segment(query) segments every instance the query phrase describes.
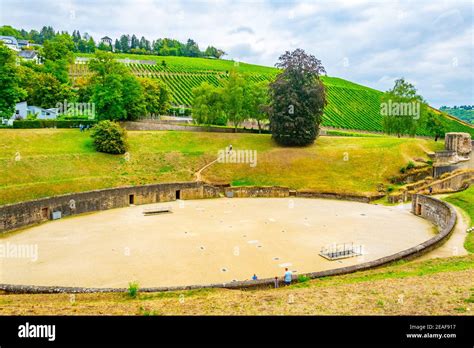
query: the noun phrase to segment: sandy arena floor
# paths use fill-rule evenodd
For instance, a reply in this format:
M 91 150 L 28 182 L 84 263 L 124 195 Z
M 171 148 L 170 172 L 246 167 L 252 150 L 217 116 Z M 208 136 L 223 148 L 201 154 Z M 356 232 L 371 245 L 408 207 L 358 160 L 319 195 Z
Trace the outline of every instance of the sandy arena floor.
M 2 237 L 0 243 L 12 247 L 23 245 L 38 246 L 37 260 L 31 258 L 0 257 L 0 283 L 38 285 L 101 287 L 126 287 L 130 281 L 138 281 L 141 287 L 201 284 L 250 279 L 255 272 L 259 278 L 282 276 L 286 266 L 297 274 L 340 267 L 376 259 L 421 243 L 433 236 L 432 224 L 411 214 L 405 206 L 391 207 L 333 200 L 286 198 L 247 198 L 223 199 L 181 201 L 129 207 L 78 216 L 50 222 Z M 336 243 L 352 243 L 364 245 L 364 255 L 337 261 L 329 261 L 319 256 L 320 247 Z M 143 210 L 157 206 L 171 206 L 174 212 L 144 217 Z

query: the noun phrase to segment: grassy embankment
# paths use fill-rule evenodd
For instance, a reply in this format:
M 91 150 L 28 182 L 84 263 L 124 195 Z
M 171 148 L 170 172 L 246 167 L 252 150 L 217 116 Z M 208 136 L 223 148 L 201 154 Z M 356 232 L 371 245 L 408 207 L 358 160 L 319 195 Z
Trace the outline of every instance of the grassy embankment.
M 122 293 L 86 294 L 46 294 L 0 295 L 0 315 L 206 315 L 472 315 L 474 311 L 474 254 L 469 256 L 436 259 L 420 262 L 400 262 L 387 267 L 341 276 L 312 280 L 279 289 L 257 290 L 242 290 L 208 289 L 174 292 L 152 293 L 140 293 L 133 299 Z
M 450 203 L 457 206 L 466 212 L 470 220 L 471 227 L 474 222 L 474 186 L 470 186 L 467 190 L 450 195 L 443 199 Z M 467 234 L 466 239 L 464 245 L 465 249 L 469 251 L 470 253 L 474 253 L 474 231 Z
M 381 183 L 388 184 L 388 178 L 398 173 L 399 168 L 415 158 L 426 157 L 425 152 L 441 148 L 442 144 L 423 139 L 399 139 L 392 137 L 320 137 L 314 145 L 302 148 L 283 148 L 276 146 L 269 135 L 184 132 L 128 132 L 130 145 L 129 160 L 124 157 L 98 153 L 94 151 L 89 134 L 75 130 L 44 129 L 40 130 L 0 130 L 0 204 L 4 204 L 60 194 L 127 185 L 193 180 L 195 171 L 216 158 L 219 151 L 232 144 L 235 150 L 244 149 L 257 151 L 257 166 L 253 168 L 246 164 L 214 164 L 203 173 L 204 179 L 214 182 L 228 182 L 234 185 L 279 185 L 299 189 L 309 189 L 332 192 L 368 194 L 376 192 L 377 185 Z

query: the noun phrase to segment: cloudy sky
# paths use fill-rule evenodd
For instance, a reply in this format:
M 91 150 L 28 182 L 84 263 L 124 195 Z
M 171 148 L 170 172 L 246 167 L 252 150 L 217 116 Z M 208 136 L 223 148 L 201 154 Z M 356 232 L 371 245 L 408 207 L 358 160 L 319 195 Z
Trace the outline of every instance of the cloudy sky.
M 375 1 L 357 0 L 269 1 L 186 0 L 176 1 L 138 0 L 134 1 L 116 0 L 91 1 L 65 0 L 0 0 L 0 24 L 28 30 L 39 29 L 44 25 L 51 25 L 56 30 L 88 32 L 96 39 L 106 35 L 115 39 L 123 33 L 143 35 L 150 40 L 162 37 L 176 38 L 182 41 L 192 38 L 204 49 L 209 44 L 223 49 L 229 54 L 225 58 L 265 65 L 274 65 L 279 55 L 288 50 L 301 47 L 321 60 L 329 75 L 340 77 L 381 90 L 386 90 L 392 86 L 395 78 L 404 77 L 415 85 L 423 96 L 434 106 L 447 105 L 474 104 L 474 56 L 473 2 L 452 0 L 442 1 Z

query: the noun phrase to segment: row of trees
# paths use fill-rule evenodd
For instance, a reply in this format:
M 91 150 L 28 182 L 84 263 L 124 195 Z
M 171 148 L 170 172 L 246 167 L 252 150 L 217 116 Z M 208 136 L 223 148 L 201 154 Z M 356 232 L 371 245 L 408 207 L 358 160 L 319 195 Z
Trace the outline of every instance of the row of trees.
M 189 38 L 185 44 L 177 40 L 168 38 L 160 38 L 151 42 L 143 36 L 139 39 L 136 35 L 121 35 L 120 39 L 116 39 L 113 48 L 114 52 L 142 54 L 150 54 L 164 56 L 175 56 L 198 57 L 208 57 L 221 58 L 225 53 L 225 52 L 212 46 L 208 46 L 205 51 L 201 51 L 197 43 Z M 104 44 L 99 47 L 99 48 L 107 50 L 112 50 L 112 47 L 108 47 Z
M 72 48 L 72 52 L 89 53 L 94 53 L 97 48 L 103 51 L 112 51 L 120 53 L 147 54 L 165 56 L 209 57 L 220 58 L 225 55 L 224 51 L 213 46 L 209 46 L 202 52 L 197 43 L 189 38 L 185 44 L 177 40 L 168 38 L 161 38 L 151 41 L 147 39 L 143 36 L 139 39 L 135 34 L 131 35 L 121 35 L 120 38 L 115 40 L 113 46 L 101 42 L 97 45 L 92 36 L 87 33 L 81 34 L 79 30 L 74 30 L 71 36 L 74 44 Z M 22 39 L 27 40 L 33 43 L 42 44 L 49 40 L 53 39 L 59 35 L 69 35 L 68 32 L 55 32 L 51 26 L 44 26 L 40 31 L 32 30 L 29 32 L 23 29 L 18 30 L 10 26 L 2 26 L 0 29 L 0 35 L 8 36 L 12 36 L 18 39 Z
M 74 43 L 74 49 L 73 47 L 74 52 L 89 53 L 94 53 L 96 49 L 96 44 L 94 40 L 90 35 L 86 33 L 82 36 L 79 30 L 74 30 L 72 35 L 72 39 Z
M 318 134 L 326 102 L 325 88 L 319 76 L 326 72 L 320 61 L 313 56 L 306 54 L 302 49 L 284 53 L 276 65 L 281 71 L 272 83 L 255 83 L 233 71 L 221 88 L 205 83 L 194 89 L 193 118 L 197 123 L 223 125 L 230 123 L 235 127 L 247 119 L 256 119 L 261 130 L 261 121 L 269 120 L 270 130 L 274 139 L 280 144 L 291 146 L 302 146 L 313 143 Z M 386 92 L 381 99 L 381 109 L 383 128 L 389 134 L 414 136 L 420 128 L 425 127 L 436 140 L 443 136 L 447 129 L 446 119 L 440 114 L 431 109 L 413 85 L 401 78 L 395 81 L 394 87 Z
M 206 82 L 193 90 L 194 95 L 193 106 L 193 120 L 199 124 L 212 125 L 226 125 L 229 121 L 236 129 L 245 119 L 256 119 L 260 131 L 262 128 L 262 122 L 268 119 L 268 112 L 267 108 L 268 100 L 268 83 L 264 81 L 262 82 L 254 82 L 244 76 L 232 71 L 229 76 L 228 80 L 224 82 L 223 86 L 215 86 Z

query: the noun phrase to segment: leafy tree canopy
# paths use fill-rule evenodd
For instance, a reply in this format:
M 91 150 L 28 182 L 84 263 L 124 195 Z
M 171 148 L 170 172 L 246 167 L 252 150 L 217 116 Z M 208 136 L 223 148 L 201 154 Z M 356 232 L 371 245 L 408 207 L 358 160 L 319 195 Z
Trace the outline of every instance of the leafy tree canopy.
M 306 54 L 301 48 L 291 52 L 287 52 L 281 56 L 276 66 L 283 70 L 270 85 L 270 127 L 273 137 L 277 143 L 287 146 L 303 146 L 313 143 L 319 131 L 319 127 L 322 120 L 323 111 L 326 104 L 326 98 L 324 86 L 320 79 L 320 75 L 326 72 L 320 61 L 312 55 Z
M 20 81 L 16 64 L 16 57 L 13 52 L 0 41 L 0 114 L 0 118 L 11 118 L 15 110 L 15 104 L 23 100 L 26 96 L 26 91 L 19 86 Z

